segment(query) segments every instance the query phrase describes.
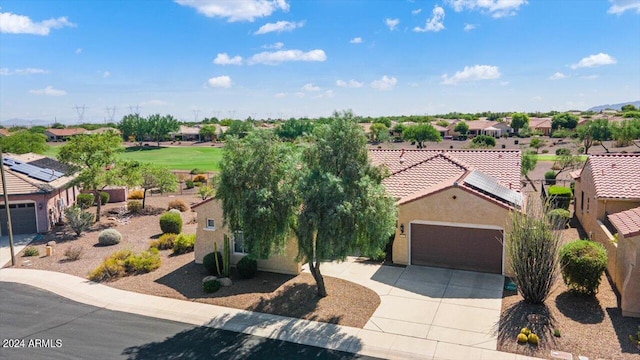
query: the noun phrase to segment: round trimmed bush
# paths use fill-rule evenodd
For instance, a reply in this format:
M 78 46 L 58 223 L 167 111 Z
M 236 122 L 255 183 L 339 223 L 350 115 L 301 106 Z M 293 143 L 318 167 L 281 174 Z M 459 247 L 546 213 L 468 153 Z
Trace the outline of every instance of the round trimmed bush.
M 102 192 L 100 193 L 101 205 L 104 205 L 108 203 L 110 198 L 110 194 L 106 192 Z
M 473 144 L 480 147 L 495 147 L 496 143 L 496 139 L 491 136 L 485 135 L 479 135 L 475 137 L 474 137 L 472 141 L 472 145 Z
M 220 267 L 221 271 L 223 265 L 222 260 L 222 256 L 220 252 L 212 252 L 204 256 L 203 261 L 203 266 L 208 270 L 209 274 L 217 276 L 220 275 L 218 272 L 216 265 L 216 256 L 218 259 L 218 263 Z
M 195 183 L 191 180 L 189 180 L 185 181 L 186 190 L 187 189 L 193 189 L 195 187 Z
M 577 240 L 566 244 L 561 248 L 559 254 L 563 280 L 570 289 L 586 294 L 593 295 L 597 292 L 602 276 L 606 268 L 607 260 L 607 254 L 603 245 L 599 243 L 588 240 Z
M 160 227 L 163 233 L 172 233 L 177 234 L 181 233 L 182 229 L 182 219 L 179 213 L 171 212 L 167 212 L 161 215 L 159 222 L 160 222 Z
M 248 279 L 252 278 L 256 275 L 257 271 L 257 261 L 249 256 L 245 256 L 235 265 L 241 278 Z
M 127 202 L 127 208 L 130 214 L 137 214 L 141 212 L 142 210 L 142 203 L 139 201 L 133 200 L 131 200 Z
M 558 156 L 562 156 L 571 155 L 571 150 L 567 148 L 559 148 L 555 150 L 555 154 Z
M 77 195 L 76 200 L 77 205 L 82 209 L 86 209 L 92 206 L 94 202 L 94 195 L 89 193 L 82 193 Z
M 221 286 L 220 282 L 217 280 L 209 280 L 203 283 L 203 289 L 205 293 L 213 293 L 219 290 Z
M 187 205 L 183 200 L 179 199 L 175 199 L 168 202 L 167 210 L 176 209 L 180 211 L 180 212 L 184 212 L 188 210 L 188 206 Z
M 545 183 L 548 185 L 555 185 L 556 181 L 556 175 L 555 171 L 550 170 L 544 173 L 545 180 Z
M 122 239 L 122 236 L 117 230 L 113 229 L 107 229 L 102 231 L 99 235 L 98 239 L 98 243 L 101 245 L 107 246 L 119 244 Z
M 554 228 L 558 230 L 560 229 L 564 229 L 569 221 L 571 217 L 570 212 L 567 210 L 558 208 L 552 210 L 548 212 L 549 219 Z

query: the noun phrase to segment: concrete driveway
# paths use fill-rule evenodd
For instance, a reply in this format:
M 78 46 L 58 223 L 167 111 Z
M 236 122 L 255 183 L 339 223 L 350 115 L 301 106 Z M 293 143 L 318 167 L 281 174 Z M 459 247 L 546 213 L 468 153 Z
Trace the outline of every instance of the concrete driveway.
M 359 261 L 355 258 L 351 258 L 341 263 L 334 262 L 322 264 L 321 271 L 324 275 L 336 277 L 360 284 L 374 290 L 380 297 L 382 302 L 364 328 L 373 331 L 403 335 L 455 345 L 461 345 L 493 350 L 497 349 L 497 333 L 496 328 L 500 315 L 504 277 L 500 275 L 420 266 L 397 267 L 393 266 L 383 266 Z
M 41 235 L 37 234 L 18 234 L 13 236 L 14 244 L 14 252 L 16 256 L 16 265 L 21 264 L 26 258 L 17 257 L 18 253 L 32 241 L 37 237 Z M 4 236 L 0 236 L 0 268 L 5 266 L 6 264 L 10 264 L 11 258 L 10 248 L 9 241 L 9 236 L 8 235 Z

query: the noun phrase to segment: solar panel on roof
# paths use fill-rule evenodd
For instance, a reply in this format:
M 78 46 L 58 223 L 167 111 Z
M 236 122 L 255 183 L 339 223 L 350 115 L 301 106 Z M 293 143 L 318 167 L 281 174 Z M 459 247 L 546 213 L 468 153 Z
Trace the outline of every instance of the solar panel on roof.
M 477 170 L 473 170 L 464 180 L 464 182 L 472 187 L 477 189 L 513 205 L 522 206 L 522 196 L 520 193 L 510 189 L 498 183 L 496 179 Z
M 51 182 L 65 175 L 63 173 L 50 169 L 32 165 L 14 159 L 8 158 L 4 158 L 3 161 L 4 165 L 7 165 L 12 170 L 26 175 L 32 178 L 47 182 Z

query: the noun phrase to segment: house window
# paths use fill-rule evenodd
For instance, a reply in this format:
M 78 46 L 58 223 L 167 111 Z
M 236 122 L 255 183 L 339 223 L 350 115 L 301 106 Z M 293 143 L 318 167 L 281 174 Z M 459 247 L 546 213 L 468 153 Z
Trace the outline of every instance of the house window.
M 582 191 L 581 190 L 580 206 L 581 213 L 582 212 L 584 212 L 584 192 Z
M 211 230 L 215 230 L 215 220 L 211 218 L 207 218 L 206 221 L 205 229 Z
M 234 253 L 246 254 L 247 253 L 245 249 L 243 232 L 241 231 L 237 231 L 235 232 L 234 233 L 234 240 L 233 238 L 234 246 Z
M 590 199 L 591 198 L 587 197 L 587 201 L 586 212 L 589 213 L 590 207 Z

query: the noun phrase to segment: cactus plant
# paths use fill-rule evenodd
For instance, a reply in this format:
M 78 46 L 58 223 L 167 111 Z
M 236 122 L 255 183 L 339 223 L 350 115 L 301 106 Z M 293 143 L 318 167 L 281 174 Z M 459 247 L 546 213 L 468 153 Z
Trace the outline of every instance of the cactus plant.
M 539 337 L 534 333 L 532 333 L 528 335 L 528 342 L 533 345 L 538 345 L 539 341 Z
M 228 277 L 230 273 L 230 240 L 228 235 L 224 233 L 223 240 L 223 251 L 222 255 L 223 267 L 223 276 Z
M 222 271 L 221 273 L 220 266 L 218 256 L 215 256 L 215 261 L 217 274 L 222 276 Z M 214 253 L 218 253 L 217 248 L 217 243 L 214 242 Z
M 527 343 L 528 339 L 527 335 L 523 334 L 524 333 L 519 333 L 517 337 L 517 342 L 521 344 Z

